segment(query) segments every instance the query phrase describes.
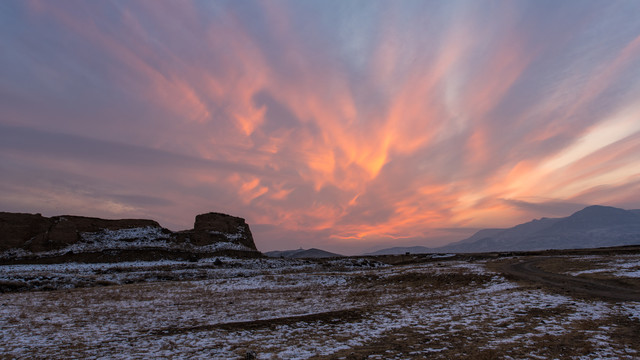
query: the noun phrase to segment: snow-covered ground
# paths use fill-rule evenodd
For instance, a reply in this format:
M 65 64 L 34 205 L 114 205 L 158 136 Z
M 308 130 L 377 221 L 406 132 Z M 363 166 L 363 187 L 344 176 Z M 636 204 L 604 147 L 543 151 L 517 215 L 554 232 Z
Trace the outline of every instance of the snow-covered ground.
M 253 278 L 265 273 L 276 273 L 284 271 L 301 271 L 318 265 L 303 260 L 291 261 L 276 259 L 238 259 L 223 257 L 201 259 L 197 262 L 174 261 L 168 260 L 147 262 L 143 261 L 112 263 L 77 263 L 6 265 L 0 266 L 0 288 L 5 284 L 12 284 L 18 290 L 51 290 L 110 285 L 117 285 L 147 282 L 228 278 Z
M 168 262 L 101 264 L 28 265 L 0 266 L 0 281 L 27 281 L 48 277 L 62 279 L 54 291 L 28 291 L 0 294 L 0 355 L 7 358 L 198 358 L 243 359 L 249 351 L 260 359 L 348 358 L 395 359 L 418 358 L 591 358 L 630 359 L 640 357 L 636 331 L 640 328 L 640 303 L 581 300 L 514 283 L 487 269 L 483 262 L 446 261 L 400 266 L 387 266 L 367 260 L 340 259 L 327 262 L 275 259 L 242 260 L 221 258 L 194 263 Z M 74 280 L 93 277 L 100 282 L 87 287 L 73 286 Z M 173 276 L 168 282 L 162 275 Z

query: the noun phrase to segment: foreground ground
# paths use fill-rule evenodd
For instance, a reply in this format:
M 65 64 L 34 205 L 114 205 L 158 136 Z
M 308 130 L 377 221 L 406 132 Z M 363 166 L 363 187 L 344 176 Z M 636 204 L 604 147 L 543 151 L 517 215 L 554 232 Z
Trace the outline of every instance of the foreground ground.
M 17 265 L 0 267 L 0 329 L 0 358 L 252 358 L 264 359 L 341 358 L 346 359 L 467 358 L 472 359 L 517 358 L 640 359 L 640 302 L 636 297 L 640 275 L 640 255 L 563 255 L 529 258 L 517 257 L 495 260 L 465 260 L 446 256 L 426 257 L 392 266 L 376 259 L 345 259 L 320 262 L 273 259 L 213 259 L 196 262 L 159 262 L 107 264 Z M 583 290 L 573 280 L 591 290 L 590 284 L 612 286 L 606 289 L 612 296 Z

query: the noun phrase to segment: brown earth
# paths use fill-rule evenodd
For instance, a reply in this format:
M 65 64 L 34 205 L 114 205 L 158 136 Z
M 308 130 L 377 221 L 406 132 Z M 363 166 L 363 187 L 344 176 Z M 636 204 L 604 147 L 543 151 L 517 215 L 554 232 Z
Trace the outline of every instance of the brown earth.
M 161 329 L 151 332 L 151 334 L 158 335 L 170 335 L 202 331 L 210 331 L 215 329 L 232 330 L 249 330 L 265 328 L 274 328 L 284 325 L 291 325 L 303 322 L 338 322 L 355 321 L 361 319 L 364 313 L 364 309 L 346 309 L 341 310 L 299 315 L 249 321 L 242 321 L 203 325 L 184 327 L 172 327 Z

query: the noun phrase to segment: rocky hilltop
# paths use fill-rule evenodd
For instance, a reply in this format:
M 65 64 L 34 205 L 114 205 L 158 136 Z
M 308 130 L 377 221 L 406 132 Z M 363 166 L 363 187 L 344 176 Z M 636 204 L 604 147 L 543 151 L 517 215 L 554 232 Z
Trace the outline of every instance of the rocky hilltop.
M 0 262 L 7 263 L 32 262 L 97 261 L 118 261 L 176 259 L 196 259 L 209 256 L 224 255 L 249 257 L 261 256 L 257 250 L 248 224 L 241 218 L 215 212 L 198 215 L 195 220 L 194 229 L 174 232 L 160 226 L 156 221 L 141 219 L 130 219 L 110 220 L 79 216 L 63 216 L 45 217 L 39 214 L 31 214 L 0 212 Z

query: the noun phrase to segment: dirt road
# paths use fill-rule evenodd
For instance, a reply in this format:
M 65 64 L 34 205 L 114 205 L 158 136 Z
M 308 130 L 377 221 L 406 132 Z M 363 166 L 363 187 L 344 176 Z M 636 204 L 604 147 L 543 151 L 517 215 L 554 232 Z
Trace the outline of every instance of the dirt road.
M 593 279 L 549 272 L 541 269 L 541 264 L 553 258 L 547 257 L 537 257 L 530 259 L 520 259 L 503 263 L 500 267 L 500 270 L 507 274 L 523 280 L 536 283 L 569 293 L 585 296 L 591 296 L 610 300 L 625 301 L 640 301 L 640 289 L 620 285 L 611 281 Z

